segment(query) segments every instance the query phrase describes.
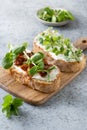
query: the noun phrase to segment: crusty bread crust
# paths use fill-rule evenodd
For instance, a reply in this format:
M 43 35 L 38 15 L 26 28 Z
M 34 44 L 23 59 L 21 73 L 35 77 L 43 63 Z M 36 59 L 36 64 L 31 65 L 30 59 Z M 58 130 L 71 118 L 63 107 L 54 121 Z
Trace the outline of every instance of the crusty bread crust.
M 76 72 L 80 70 L 82 68 L 83 64 L 86 64 L 86 58 L 84 55 L 82 61 L 80 62 L 74 61 L 76 62 L 67 62 L 63 60 L 57 60 L 53 59 L 53 57 L 49 54 L 50 53 L 44 50 L 42 49 L 44 48 L 42 48 L 36 44 L 35 40 L 34 42 L 33 47 L 33 52 L 43 52 L 45 54 L 46 60 L 48 63 L 49 64 L 53 64 L 54 66 L 54 64 L 58 66 L 59 67 L 61 72 Z
M 57 74 L 55 81 L 54 79 L 54 81 L 51 81 L 47 82 L 49 81 L 44 81 L 40 80 L 30 77 L 26 74 L 18 72 L 15 68 L 11 68 L 10 70 L 11 74 L 14 78 L 14 79 L 22 84 L 27 85 L 27 86 L 39 91 L 47 93 L 50 93 L 54 91 L 60 87 L 60 78 L 61 74 L 59 70 L 58 76 Z

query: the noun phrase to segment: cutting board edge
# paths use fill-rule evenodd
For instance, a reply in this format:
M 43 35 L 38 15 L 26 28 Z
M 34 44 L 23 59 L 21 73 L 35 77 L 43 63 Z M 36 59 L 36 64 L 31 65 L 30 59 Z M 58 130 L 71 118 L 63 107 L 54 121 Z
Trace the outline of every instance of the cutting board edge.
M 3 89 L 9 93 L 13 95 L 23 99 L 23 101 L 25 101 L 27 103 L 34 105 L 41 105 L 45 103 L 55 95 L 62 89 L 66 87 L 70 82 L 71 84 L 71 80 L 72 82 L 78 75 L 79 77 L 79 75 L 86 67 L 86 65 L 82 66 L 84 67 L 78 72 L 74 74 L 76 75 L 70 79 L 68 83 L 63 84 L 62 87 L 59 87 L 61 88 L 52 93 L 49 93 L 51 94 L 46 97 L 42 99 L 37 101 L 33 101 L 25 98 L 20 95 L 16 94 L 14 94 L 16 93 L 10 90 L 6 87 L 5 86 L 4 84 L 0 83 L 0 88 Z

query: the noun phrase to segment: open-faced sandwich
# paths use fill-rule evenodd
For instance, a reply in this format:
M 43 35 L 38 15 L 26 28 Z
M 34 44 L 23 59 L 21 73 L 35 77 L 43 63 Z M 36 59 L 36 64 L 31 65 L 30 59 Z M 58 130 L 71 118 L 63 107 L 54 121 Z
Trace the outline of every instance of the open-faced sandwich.
M 60 88 L 60 72 L 57 66 L 48 64 L 45 60 L 44 58 L 45 58 L 44 54 L 41 52 L 34 53 L 26 49 L 27 47 L 26 43 L 23 44 L 23 45 L 19 47 L 14 49 L 10 48 L 10 51 L 7 53 L 3 59 L 2 66 L 6 69 L 10 70 L 11 74 L 14 78 L 14 79 L 22 84 L 24 84 L 34 89 L 44 92 L 49 93 L 55 91 L 59 86 Z
M 36 36 L 34 40 L 33 49 L 34 52 L 42 52 L 44 53 L 48 64 L 50 64 L 54 65 L 54 64 L 58 66 L 62 72 L 75 72 L 79 71 L 82 66 L 82 65 L 86 63 L 86 59 L 83 53 L 82 54 L 82 50 L 80 49 L 75 48 L 71 43 L 69 39 L 66 39 L 55 30 L 52 30 L 52 28 L 50 28 L 45 31 L 44 31 Z

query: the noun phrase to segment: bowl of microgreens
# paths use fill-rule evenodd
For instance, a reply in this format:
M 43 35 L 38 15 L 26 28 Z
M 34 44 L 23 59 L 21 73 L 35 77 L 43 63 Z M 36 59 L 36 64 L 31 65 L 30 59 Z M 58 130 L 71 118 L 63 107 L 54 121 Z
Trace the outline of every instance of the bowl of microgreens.
M 37 11 L 36 15 L 38 20 L 42 23 L 49 26 L 62 26 L 68 24 L 69 22 L 74 20 L 75 19 L 72 13 L 69 11 L 65 9 L 59 8 L 54 9 L 50 7 L 44 7 L 46 8 L 42 8 Z

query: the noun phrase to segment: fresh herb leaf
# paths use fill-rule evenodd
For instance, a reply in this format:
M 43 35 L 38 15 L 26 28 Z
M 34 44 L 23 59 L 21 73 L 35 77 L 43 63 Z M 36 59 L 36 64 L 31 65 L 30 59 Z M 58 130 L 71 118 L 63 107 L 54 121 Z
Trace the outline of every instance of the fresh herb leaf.
M 38 66 L 38 70 L 43 70 L 44 68 L 44 63 L 45 62 L 41 61 L 37 64 Z
M 69 56 L 69 54 L 70 50 L 68 49 L 67 49 L 64 54 L 65 56 Z
M 74 17 L 70 11 L 61 9 L 55 10 L 57 9 L 53 9 L 50 7 L 46 7 L 38 11 L 37 15 L 40 19 L 50 22 L 61 22 L 67 20 L 74 20 Z
M 12 49 L 11 45 L 9 45 L 10 51 L 11 52 L 8 52 L 5 56 L 2 61 L 2 64 L 3 68 L 8 69 L 13 65 L 14 61 L 18 55 L 18 54 L 23 53 L 23 52 L 26 48 L 27 47 L 27 43 L 23 43 L 23 45 L 22 46 L 17 48 L 13 50 Z
M 54 65 L 50 67 L 46 70 L 44 70 L 42 71 L 47 73 L 48 81 L 50 81 L 50 71 L 51 71 L 57 67 Z
M 13 65 L 14 57 L 13 53 L 12 52 L 8 52 L 3 59 L 2 64 L 3 68 L 7 69 L 11 67 Z
M 29 71 L 28 73 L 33 76 L 34 75 L 38 72 L 38 67 L 37 66 L 33 66 Z
M 3 99 L 4 101 L 2 105 L 2 112 L 6 114 L 6 117 L 10 118 L 12 115 L 18 115 L 19 113 L 19 109 L 18 109 L 23 103 L 23 101 L 19 98 L 12 98 L 12 96 L 10 95 L 6 95 Z
M 59 54 L 63 54 L 61 55 L 68 61 L 73 61 L 71 60 L 76 61 L 80 61 L 81 58 L 80 58 L 82 54 L 82 51 L 81 50 L 74 47 L 71 42 L 70 39 L 66 38 L 65 38 L 61 35 L 59 35 L 57 31 L 52 29 L 53 28 L 48 28 L 48 29 L 40 34 L 39 35 L 38 37 L 37 35 L 37 39 L 39 42 L 40 36 L 43 40 L 43 44 L 41 44 L 45 47 L 46 51 L 51 52 L 55 54 L 57 57 Z M 41 35 L 44 34 L 43 36 Z
M 31 64 L 35 65 L 33 67 L 29 69 L 28 73 L 33 76 L 35 74 L 39 72 L 39 71 L 44 69 L 44 61 L 43 63 L 44 54 L 40 52 L 36 53 L 31 57 L 31 58 L 27 60 L 26 64 L 29 64 L 27 65 Z
M 23 53 L 23 52 L 27 47 L 27 43 L 23 43 L 23 45 L 13 50 L 13 53 L 16 55 Z
M 52 22 L 56 22 L 56 16 L 54 14 L 52 17 Z
M 55 66 L 50 66 L 52 67 L 49 67 L 47 71 L 50 71 L 56 68 Z
M 37 52 L 39 53 L 35 53 L 31 58 L 31 61 L 35 63 L 39 62 L 37 61 L 44 58 L 44 54 L 40 52 Z

